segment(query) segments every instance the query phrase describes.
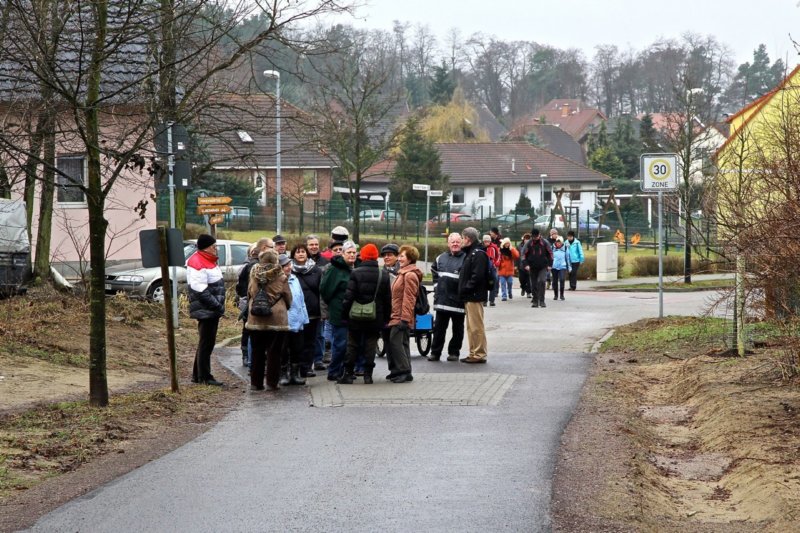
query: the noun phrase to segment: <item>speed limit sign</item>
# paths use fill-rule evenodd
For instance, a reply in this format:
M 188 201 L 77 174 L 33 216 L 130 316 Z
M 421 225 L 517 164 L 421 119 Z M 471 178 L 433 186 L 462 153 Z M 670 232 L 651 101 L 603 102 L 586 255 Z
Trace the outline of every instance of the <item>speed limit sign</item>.
M 677 154 L 643 154 L 640 159 L 641 190 L 646 191 L 670 191 L 677 189 L 677 170 L 678 158 Z

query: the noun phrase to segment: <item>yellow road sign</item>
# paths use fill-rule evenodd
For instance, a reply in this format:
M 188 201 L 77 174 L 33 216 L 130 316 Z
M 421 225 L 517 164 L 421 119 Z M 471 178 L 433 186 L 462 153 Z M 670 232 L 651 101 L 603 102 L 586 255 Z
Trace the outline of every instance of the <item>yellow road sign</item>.
M 202 205 L 197 207 L 197 214 L 202 215 L 206 215 L 223 214 L 231 212 L 232 208 L 226 205 Z
M 197 204 L 202 206 L 205 205 L 223 205 L 228 204 L 232 202 L 232 198 L 228 197 L 197 197 Z

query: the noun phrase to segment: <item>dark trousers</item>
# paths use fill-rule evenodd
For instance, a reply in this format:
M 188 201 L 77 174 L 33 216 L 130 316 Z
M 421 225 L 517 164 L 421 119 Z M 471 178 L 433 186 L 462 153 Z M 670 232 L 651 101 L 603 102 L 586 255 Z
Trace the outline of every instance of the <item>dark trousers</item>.
M 248 349 L 249 341 L 249 331 L 246 327 L 246 322 L 243 323 L 243 324 L 241 336 L 241 346 L 242 350 L 246 350 Z
M 520 266 L 519 275 L 519 280 L 521 289 L 523 293 L 531 294 L 530 285 L 530 277 L 528 273 L 524 270 L 524 266 Z
M 463 343 L 465 314 L 456 312 L 446 311 L 440 309 L 436 311 L 431 351 L 432 355 L 437 356 L 441 356 L 444 346 L 445 339 L 449 321 L 452 321 L 452 337 L 448 345 L 448 355 L 460 355 L 460 351 Z
M 296 332 L 291 331 L 287 333 L 286 347 L 281 355 L 281 365 L 302 365 L 309 367 L 313 361 L 313 357 L 317 335 L 317 323 L 318 319 L 314 319 L 304 326 L 303 330 Z
M 577 275 L 578 269 L 582 263 L 577 263 L 573 262 L 571 265 L 571 270 L 569 276 L 569 283 L 571 290 L 575 290 L 577 286 Z
M 310 319 L 309 323 L 305 325 L 303 332 L 304 344 L 304 349 L 303 360 L 300 362 L 310 368 L 315 359 L 319 347 L 318 338 L 320 323 L 320 318 Z M 320 362 L 321 360 L 321 353 L 320 355 Z
M 392 326 L 390 332 L 390 340 L 388 348 L 388 354 L 390 373 L 396 375 L 411 373 L 409 330 L 407 327 Z
M 375 365 L 375 358 L 377 343 L 379 332 L 376 330 L 360 330 L 348 329 L 347 352 L 345 364 L 345 372 L 348 374 L 353 374 L 358 361 L 363 359 L 363 369 L 370 374 Z
M 543 269 L 535 270 L 531 269 L 530 274 L 530 282 L 532 297 L 532 302 L 544 303 L 545 299 L 545 289 L 546 277 L 548 272 L 547 268 L 541 268 Z
M 211 355 L 214 348 L 220 317 L 202 319 L 198 320 L 198 330 L 199 340 L 194 361 L 192 377 L 192 381 L 197 382 L 203 382 L 212 379 L 211 368 Z
M 264 385 L 265 369 L 266 366 L 266 382 L 268 386 L 277 387 L 280 375 L 280 365 L 281 357 L 287 337 L 286 332 L 280 331 L 269 331 L 251 330 L 250 337 L 252 348 L 251 379 L 251 384 L 260 387 Z
M 561 296 L 562 298 L 564 295 L 565 285 L 565 281 L 566 269 L 552 269 L 552 286 L 555 297 Z

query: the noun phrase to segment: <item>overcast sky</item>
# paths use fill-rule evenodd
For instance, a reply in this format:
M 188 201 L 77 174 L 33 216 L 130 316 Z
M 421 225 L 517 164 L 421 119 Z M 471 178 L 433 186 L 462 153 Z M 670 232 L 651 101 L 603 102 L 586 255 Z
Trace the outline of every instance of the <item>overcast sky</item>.
M 391 30 L 393 20 L 427 24 L 441 40 L 450 27 L 459 27 L 464 38 L 478 31 L 505 40 L 528 40 L 561 48 L 580 48 L 590 60 L 596 44 L 615 44 L 622 50 L 632 47 L 639 51 L 660 37 L 677 38 L 686 31 L 713 35 L 732 49 L 736 64 L 751 60 L 753 50 L 761 43 L 766 44 L 772 62 L 780 56 L 791 68 L 798 63 L 798 55 L 792 46 L 789 35 L 800 41 L 800 8 L 797 0 L 668 0 L 661 2 L 648 0 L 366 0 L 367 5 L 357 11 L 357 20 L 349 19 L 354 26 Z

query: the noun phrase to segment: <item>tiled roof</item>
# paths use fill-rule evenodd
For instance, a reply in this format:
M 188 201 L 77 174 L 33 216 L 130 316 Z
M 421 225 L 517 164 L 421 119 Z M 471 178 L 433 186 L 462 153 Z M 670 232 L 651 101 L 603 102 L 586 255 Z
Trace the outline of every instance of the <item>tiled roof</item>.
M 599 110 L 585 106 L 580 99 L 554 99 L 533 113 L 524 117 L 516 122 L 510 133 L 511 137 L 523 137 L 531 125 L 540 123 L 540 118 L 544 117 L 546 124 L 556 125 L 569 134 L 578 141 L 587 133 L 587 129 L 595 119 L 605 120 L 605 116 Z
M 485 104 L 479 104 L 474 106 L 478 115 L 479 126 L 486 131 L 491 141 L 496 142 L 500 141 L 504 136 L 508 134 L 508 130 L 496 117 L 488 108 Z
M 215 167 L 275 168 L 276 164 L 276 100 L 274 96 L 266 94 L 248 95 L 226 94 L 215 97 L 211 104 L 203 109 L 193 122 L 200 143 Z M 327 168 L 335 165 L 313 139 L 312 130 L 314 122 L 312 116 L 282 100 L 281 111 L 281 167 Z M 246 133 L 253 142 L 244 142 L 239 131 Z
M 100 88 L 101 98 L 107 103 L 118 103 L 141 99 L 155 88 L 147 86 L 158 81 L 147 76 L 150 72 L 150 53 L 149 32 L 155 24 L 152 19 L 158 16 L 157 3 L 152 4 L 135 2 L 110 2 L 108 9 L 109 41 L 105 50 L 109 55 L 104 63 Z M 85 40 L 94 38 L 95 33 L 90 15 L 80 16 L 73 12 L 66 20 L 64 28 L 60 35 L 54 70 L 49 76 L 57 77 L 56 83 L 71 94 L 77 95 L 78 99 L 85 98 L 87 67 L 90 61 L 91 48 Z M 7 35 L 13 35 L 16 31 L 13 26 L 23 24 L 12 15 L 9 21 L 9 29 L 3 38 L 6 52 L 0 60 L 0 101 L 11 102 L 37 98 L 39 94 L 39 81 L 34 74 L 34 57 L 39 51 L 35 44 L 27 39 L 8 39 Z M 90 9 L 89 3 L 75 3 L 81 9 Z M 18 35 L 26 35 L 25 30 L 19 30 Z M 154 9 L 146 9 L 150 4 Z
M 586 165 L 586 156 L 581 145 L 568 134 L 560 128 L 553 125 L 545 124 L 541 125 L 537 124 L 530 127 L 529 133 L 535 134 L 540 143 L 540 147 L 548 150 L 556 154 L 571 160 L 581 165 Z
M 454 185 L 483 184 L 526 184 L 540 182 L 542 174 L 547 174 L 545 181 L 553 183 L 587 182 L 594 183 L 611 180 L 610 177 L 547 150 L 525 143 L 439 143 L 435 145 L 439 153 L 442 164 L 442 173 L 450 176 L 450 183 Z M 370 177 L 364 181 L 371 183 L 386 183 L 390 180 L 394 165 L 390 162 L 382 162 L 380 168 L 374 167 L 369 172 Z

